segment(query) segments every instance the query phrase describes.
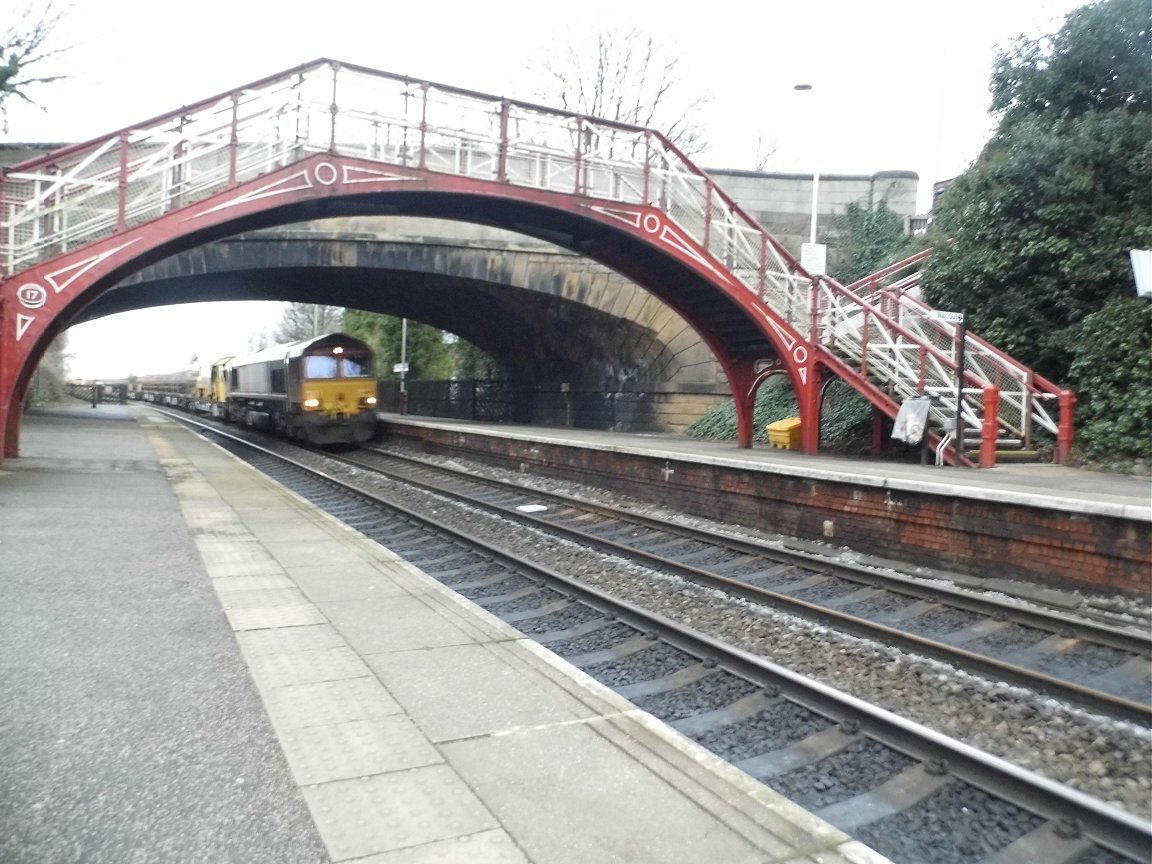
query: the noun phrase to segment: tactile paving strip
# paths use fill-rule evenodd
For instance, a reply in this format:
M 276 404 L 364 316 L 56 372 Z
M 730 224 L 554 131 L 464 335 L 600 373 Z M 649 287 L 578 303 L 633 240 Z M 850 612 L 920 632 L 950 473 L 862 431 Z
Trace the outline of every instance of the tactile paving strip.
M 359 677 L 347 679 L 272 688 L 264 692 L 265 706 L 274 725 L 281 733 L 297 729 L 393 715 L 403 710 L 375 677 Z
M 496 820 L 463 782 L 447 766 L 438 765 L 354 780 L 340 781 L 304 788 L 303 793 L 326 845 L 335 862 L 473 833 L 498 827 Z
M 365 776 L 436 764 L 445 761 L 407 717 L 398 715 L 320 726 L 313 726 L 282 733 L 280 740 L 293 774 L 300 786 Z
M 227 579 L 215 581 L 215 583 L 225 609 L 311 605 L 308 600 L 295 585 L 287 588 L 244 590 L 228 590 Z
M 235 630 L 248 630 L 300 626 L 328 623 L 318 609 L 310 605 L 293 605 L 289 606 L 257 607 L 225 610 L 231 626 Z
M 452 839 L 425 844 L 359 859 L 353 864 L 532 864 L 505 831 L 493 830 Z M 813 864 L 811 860 L 796 862 L 794 864 Z
M 248 658 L 251 673 L 260 690 L 296 684 L 304 684 L 368 676 L 373 674 L 356 653 L 345 645 L 338 647 L 299 652 L 254 655 Z
M 289 577 L 282 575 L 255 575 L 253 576 L 235 576 L 218 578 L 213 580 L 213 584 L 216 590 L 222 594 L 235 592 L 274 589 L 296 589 L 297 585 Z
M 236 639 L 246 656 L 308 651 L 328 648 L 343 647 L 346 643 L 337 631 L 326 622 L 312 626 L 304 626 L 245 631 L 236 633 Z

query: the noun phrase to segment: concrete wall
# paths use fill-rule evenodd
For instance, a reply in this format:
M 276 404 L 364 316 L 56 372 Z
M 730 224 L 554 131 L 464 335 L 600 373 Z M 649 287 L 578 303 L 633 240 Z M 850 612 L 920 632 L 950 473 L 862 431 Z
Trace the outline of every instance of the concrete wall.
M 0 143 L 0 168 L 12 166 L 27 161 L 39 158 L 68 145 L 64 143 L 13 143 Z
M 798 258 L 801 244 L 809 240 L 813 175 L 809 174 L 772 174 L 722 169 L 707 169 L 720 188 Z M 884 201 L 890 209 L 907 220 L 916 215 L 918 175 L 910 171 L 882 171 L 868 175 L 822 174 L 819 179 L 817 207 L 817 242 L 829 244 L 831 254 L 837 245 L 831 229 L 834 216 L 844 212 L 849 203 L 856 202 L 865 206 L 874 206 Z

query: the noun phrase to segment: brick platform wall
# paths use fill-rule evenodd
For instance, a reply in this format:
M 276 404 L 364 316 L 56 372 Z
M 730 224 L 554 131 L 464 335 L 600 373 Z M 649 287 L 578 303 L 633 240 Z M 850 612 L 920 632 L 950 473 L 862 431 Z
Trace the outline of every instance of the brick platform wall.
M 1152 526 L 1140 521 L 917 492 L 906 492 L 736 468 L 442 430 L 398 425 L 387 427 L 389 439 L 417 444 L 426 452 L 460 455 L 510 470 L 523 470 L 563 480 L 598 486 L 671 509 L 780 534 L 847 547 L 864 554 L 915 562 L 921 566 L 985 577 L 1025 580 L 1059 587 L 1110 588 L 1141 594 L 1152 593 Z

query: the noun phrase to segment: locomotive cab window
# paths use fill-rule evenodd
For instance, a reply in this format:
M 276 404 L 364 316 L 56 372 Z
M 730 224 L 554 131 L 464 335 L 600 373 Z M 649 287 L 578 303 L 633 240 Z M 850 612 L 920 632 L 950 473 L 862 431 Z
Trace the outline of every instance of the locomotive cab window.
M 303 374 L 306 379 L 320 379 L 366 377 L 371 376 L 371 358 L 367 356 L 345 355 L 340 356 L 318 355 L 304 356 Z
M 338 377 L 339 363 L 337 357 L 321 355 L 313 355 L 304 357 L 304 377 L 311 379 L 328 379 Z
M 371 362 L 370 358 L 366 356 L 345 355 L 342 360 L 343 369 L 342 373 L 343 377 L 368 377 L 372 376 Z

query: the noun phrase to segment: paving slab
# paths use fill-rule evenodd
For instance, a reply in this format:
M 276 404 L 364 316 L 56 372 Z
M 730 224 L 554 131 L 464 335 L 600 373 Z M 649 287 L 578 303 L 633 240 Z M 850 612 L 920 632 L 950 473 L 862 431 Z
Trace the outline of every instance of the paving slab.
M 226 620 L 169 480 L 144 427 L 126 410 L 103 406 L 57 417 L 29 412 L 23 425 L 23 456 L 0 465 L 0 859 L 5 864 L 148 864 L 201 861 L 217 864 L 321 864 L 330 860 Z
M 130 443 L 84 439 L 71 463 L 87 465 L 110 447 L 117 466 L 136 465 L 112 491 L 106 475 L 83 494 L 117 497 L 123 488 L 151 496 L 136 507 L 137 522 L 89 519 L 90 506 L 75 508 L 67 528 L 82 531 L 100 557 L 95 577 L 72 567 L 67 600 L 54 622 L 84 616 L 89 640 L 102 628 L 126 633 L 111 673 L 75 644 L 63 652 L 52 629 L 34 626 L 45 599 L 30 592 L 13 596 L 25 653 L 53 659 L 27 669 L 0 661 L 5 680 L 30 679 L 69 723 L 92 716 L 67 674 L 87 682 L 97 704 L 114 696 L 84 737 L 84 749 L 102 751 L 149 739 L 131 724 L 141 696 L 151 697 L 148 724 L 181 741 L 183 758 L 156 760 L 153 784 L 122 784 L 116 808 L 83 814 L 91 826 L 75 857 L 59 854 L 74 838 L 50 842 L 60 808 L 19 836 L 36 841 L 8 863 L 190 860 L 380 864 L 575 864 L 579 862 L 774 864 L 882 864 L 886 860 L 692 742 L 501 621 L 201 438 L 151 413 L 126 409 L 119 430 Z M 9 490 L 61 512 L 60 488 L 46 488 L 62 464 L 56 451 L 34 468 L 0 475 L 0 506 Z M 18 545 L 22 574 L 51 574 L 47 551 L 25 548 L 43 537 L 45 519 L 0 519 L 0 538 Z M 147 538 L 143 577 L 94 609 L 84 590 L 105 592 L 126 545 Z M 142 791 L 151 807 L 189 814 L 147 842 L 125 827 Z M 22 751 L 25 783 L 55 759 L 25 726 L 13 742 L 0 735 L 0 749 Z M 56 779 L 78 806 L 91 794 L 89 761 L 68 765 Z M 220 764 L 210 780 L 193 771 L 194 791 L 171 782 L 185 763 Z M 48 421 L 25 431 L 26 454 L 61 430 Z M 189 830 L 196 855 L 171 857 L 166 850 Z M 188 649 L 208 639 L 214 652 L 212 663 Z M 256 828 L 241 841 L 219 823 Z M 0 706 L 0 731 L 12 726 L 12 709 Z M 159 665 L 158 681 L 137 681 L 138 673 Z M 157 632 L 158 643 L 133 638 L 139 628 Z M 159 588 L 171 596 L 160 605 L 147 595 Z M 248 784 L 259 784 L 254 816 Z M 186 671 L 189 656 L 205 668 Z M 83 472 L 69 482 L 84 488 Z

